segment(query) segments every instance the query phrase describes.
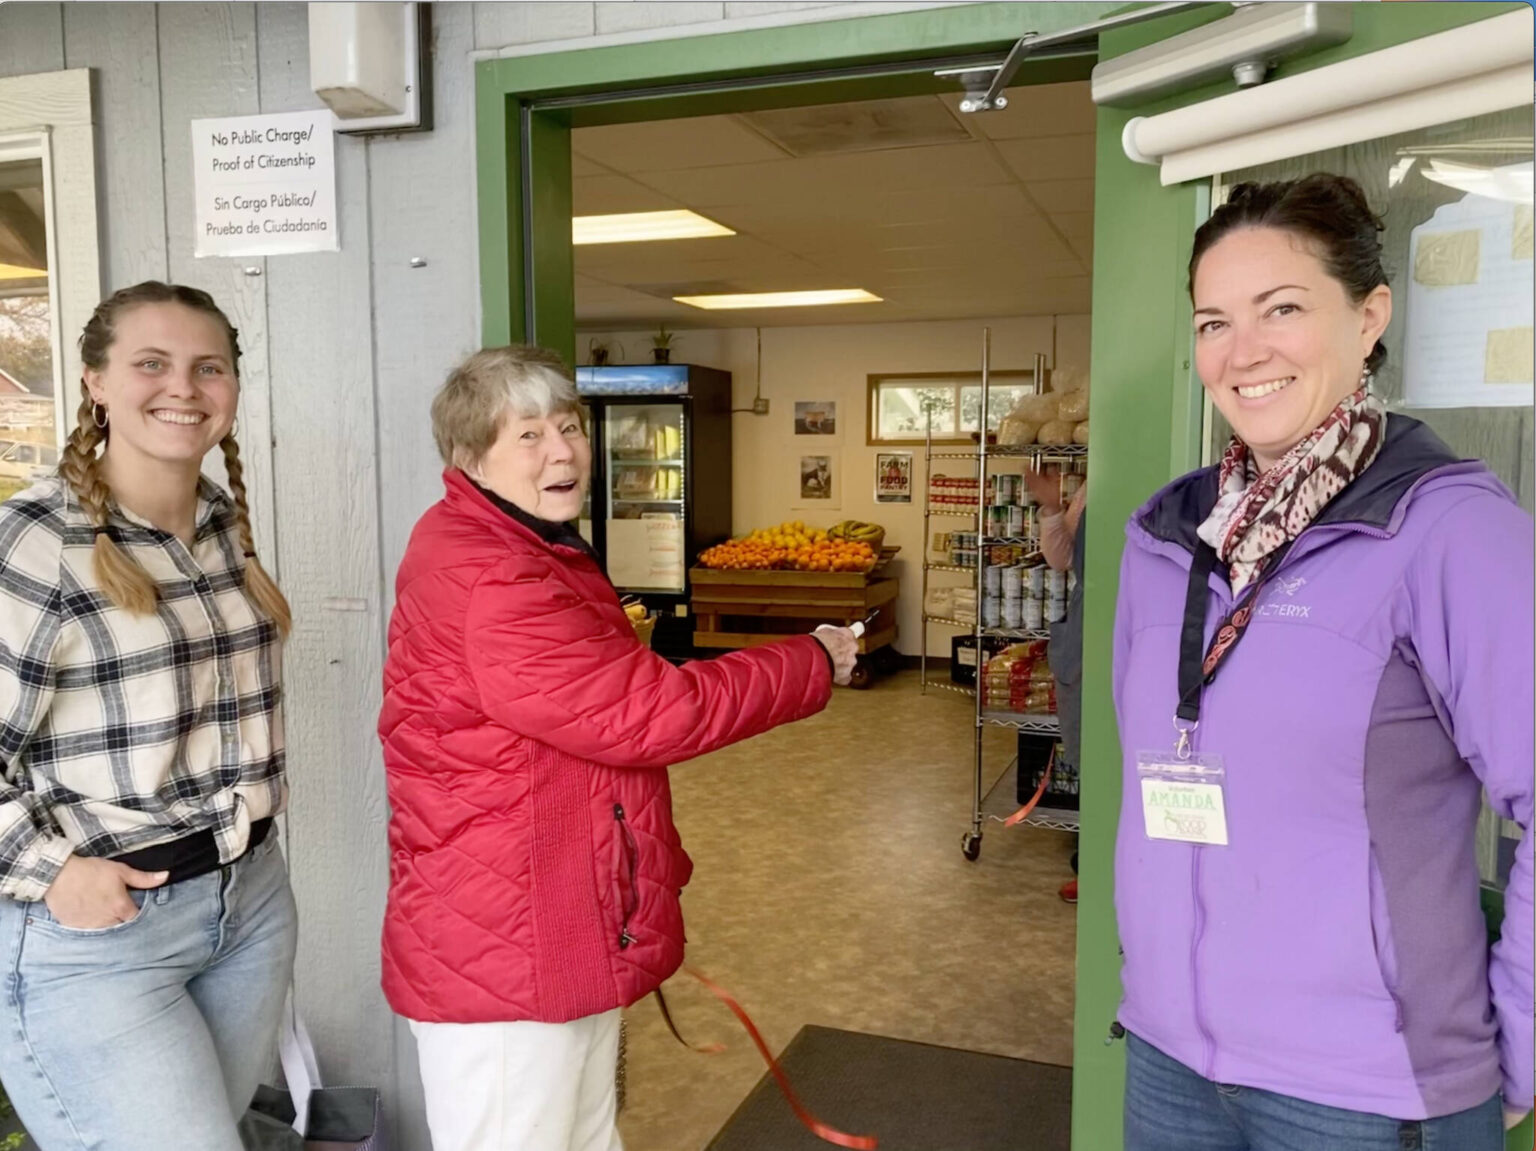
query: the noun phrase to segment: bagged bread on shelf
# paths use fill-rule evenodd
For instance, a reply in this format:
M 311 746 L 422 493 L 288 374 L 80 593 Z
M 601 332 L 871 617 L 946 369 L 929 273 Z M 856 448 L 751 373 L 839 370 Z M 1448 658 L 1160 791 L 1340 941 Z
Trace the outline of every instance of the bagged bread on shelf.
M 1073 443 L 1074 424 L 1064 420 L 1052 420 L 1042 426 L 1037 437 L 1038 443 L 1046 445 L 1064 445 Z
M 1022 446 L 1034 443 L 1039 430 L 1040 423 L 1010 414 L 1003 419 L 999 428 L 998 441 L 1003 446 Z
M 1061 394 L 1073 393 L 1086 390 L 1088 386 L 1088 376 L 1084 369 L 1075 365 L 1066 364 L 1053 369 L 1049 375 L 1049 384 L 1051 391 Z
M 1088 445 L 1089 441 L 1089 421 L 1085 420 L 1075 425 L 1073 432 L 1073 442 L 1082 445 Z
M 955 589 L 951 587 L 930 586 L 924 604 L 925 613 L 932 616 L 953 617 L 955 608 Z
M 1076 423 L 1087 419 L 1089 412 L 1089 394 L 1086 388 L 1063 394 L 1058 407 L 1058 415 L 1059 419 Z
M 1019 399 L 1010 413 L 1009 417 L 1035 423 L 1044 423 L 1058 418 L 1058 410 L 1061 396 L 1053 391 L 1040 394 L 1028 394 Z

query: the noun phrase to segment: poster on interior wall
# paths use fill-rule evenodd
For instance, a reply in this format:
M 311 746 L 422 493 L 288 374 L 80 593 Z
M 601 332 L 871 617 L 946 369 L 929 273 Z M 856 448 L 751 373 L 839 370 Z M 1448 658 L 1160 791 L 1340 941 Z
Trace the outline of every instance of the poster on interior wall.
M 1411 408 L 1531 406 L 1536 395 L 1533 379 L 1533 281 L 1532 207 L 1515 199 L 1470 194 L 1458 202 L 1442 206 L 1411 234 L 1406 293 L 1404 355 L 1404 403 Z M 1529 164 L 1524 166 L 1525 196 L 1529 196 Z
M 195 253 L 196 257 L 266 255 L 339 250 L 336 210 L 333 117 L 328 108 L 291 113 L 192 120 L 195 199 Z
M 899 503 L 910 504 L 912 500 L 912 477 L 913 452 L 882 452 L 875 455 L 875 500 L 880 503 Z
M 814 509 L 835 510 L 840 508 L 840 461 L 838 452 L 833 450 L 814 454 L 803 454 L 798 457 L 797 498 L 791 506 L 797 509 Z
M 837 434 L 837 426 L 836 417 L 837 405 L 835 401 L 795 401 L 794 406 L 794 426 L 796 435 L 817 435 L 832 436 Z

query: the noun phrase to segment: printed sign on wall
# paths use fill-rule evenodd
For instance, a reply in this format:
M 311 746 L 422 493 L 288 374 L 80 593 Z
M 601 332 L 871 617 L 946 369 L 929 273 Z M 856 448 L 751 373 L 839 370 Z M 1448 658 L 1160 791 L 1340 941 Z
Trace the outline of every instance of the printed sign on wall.
M 192 120 L 196 215 L 195 256 L 262 255 L 337 250 L 339 246 L 336 210 L 333 119 L 328 109 L 290 113 Z

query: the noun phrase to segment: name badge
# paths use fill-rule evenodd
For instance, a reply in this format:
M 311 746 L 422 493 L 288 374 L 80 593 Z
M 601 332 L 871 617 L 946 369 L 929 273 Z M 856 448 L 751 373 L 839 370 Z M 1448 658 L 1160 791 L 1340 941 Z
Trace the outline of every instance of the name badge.
M 1186 759 L 1171 751 L 1161 752 L 1138 752 L 1137 761 L 1146 834 L 1149 838 L 1213 846 L 1228 845 L 1228 833 L 1224 800 L 1224 767 L 1219 756 L 1193 753 Z

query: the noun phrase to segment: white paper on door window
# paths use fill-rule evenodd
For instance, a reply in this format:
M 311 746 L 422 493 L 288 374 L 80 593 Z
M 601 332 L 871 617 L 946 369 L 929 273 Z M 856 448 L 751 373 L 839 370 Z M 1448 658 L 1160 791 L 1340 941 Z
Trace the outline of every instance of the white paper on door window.
M 1432 408 L 1529 406 L 1533 403 L 1531 205 L 1470 194 L 1460 201 L 1443 206 L 1412 232 L 1409 265 L 1406 270 L 1405 403 L 1408 407 Z M 1528 188 L 1530 166 L 1523 165 Z

